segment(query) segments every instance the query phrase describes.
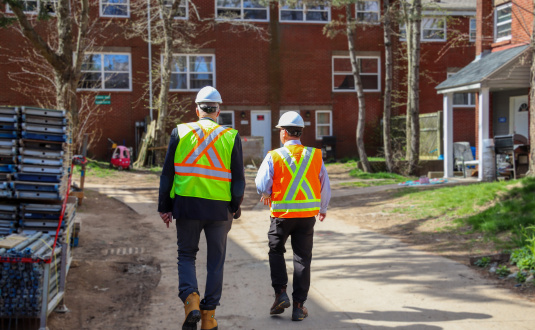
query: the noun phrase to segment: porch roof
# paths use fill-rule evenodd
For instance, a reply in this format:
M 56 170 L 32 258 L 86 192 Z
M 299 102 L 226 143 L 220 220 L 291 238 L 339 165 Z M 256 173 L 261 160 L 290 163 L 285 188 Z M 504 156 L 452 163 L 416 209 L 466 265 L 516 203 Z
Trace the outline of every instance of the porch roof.
M 529 69 L 525 71 L 525 66 L 530 64 L 529 61 L 521 61 L 522 55 L 528 53 L 529 46 L 523 45 L 496 52 L 489 53 L 475 60 L 441 83 L 436 87 L 437 93 L 442 94 L 453 92 L 460 92 L 464 91 L 477 90 L 482 87 L 487 87 L 499 89 L 529 87 Z

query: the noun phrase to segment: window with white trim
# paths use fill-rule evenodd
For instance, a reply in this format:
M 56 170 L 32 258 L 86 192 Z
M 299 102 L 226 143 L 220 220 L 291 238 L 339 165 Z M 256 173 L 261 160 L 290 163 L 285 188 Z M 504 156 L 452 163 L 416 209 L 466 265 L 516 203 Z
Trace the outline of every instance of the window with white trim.
M 218 117 L 217 118 L 217 123 L 222 126 L 227 127 L 234 128 L 234 111 L 220 111 L 220 113 Z
M 422 41 L 446 41 L 446 19 L 443 17 L 439 18 L 435 17 L 433 18 L 422 18 L 421 25 L 421 31 L 422 29 L 421 38 Z
M 454 93 L 453 96 L 453 106 L 456 107 L 475 107 L 475 93 Z
M 197 54 L 193 55 L 187 54 L 178 54 L 173 56 L 170 91 L 180 91 L 199 90 L 206 86 L 215 86 L 215 55 L 201 55 Z
M 129 6 L 130 8 L 130 0 L 100 0 L 100 17 L 129 17 L 130 15 Z
M 423 17 L 421 23 L 421 34 L 420 41 L 446 41 L 446 18 L 437 18 Z M 405 41 L 407 32 L 406 25 L 404 24 L 400 24 L 400 40 Z
M 512 25 L 512 4 L 508 3 L 500 6 L 497 6 L 495 12 L 495 29 L 494 33 L 496 42 L 504 40 L 509 40 L 512 36 L 511 23 Z
M 78 85 L 79 90 L 100 90 L 123 91 L 127 91 L 131 90 L 131 55 L 128 53 L 86 53 L 81 68 L 82 75 Z
M 471 18 L 470 21 L 469 38 L 470 43 L 471 42 L 475 42 L 476 40 L 476 20 L 475 18 Z
M 23 12 L 27 14 L 38 14 L 38 12 L 41 7 L 50 15 L 55 15 L 57 3 L 58 0 L 21 0 L 20 3 L 22 7 Z M 6 4 L 6 12 L 9 13 L 13 13 L 13 12 L 9 5 Z
M 453 102 L 452 106 L 455 107 L 475 107 L 476 97 L 475 93 L 454 93 L 453 96 Z M 455 74 L 453 73 L 448 73 L 447 76 L 448 78 L 453 75 Z
M 172 14 L 175 19 L 187 19 L 188 15 L 188 10 L 187 1 L 185 0 L 179 0 L 179 5 L 176 12 Z M 163 0 L 164 8 L 164 10 L 168 11 L 172 8 L 173 0 Z
M 349 56 L 333 56 L 332 70 L 333 74 L 333 91 L 355 91 L 356 88 Z M 363 56 L 361 57 L 357 57 L 357 61 L 360 69 L 360 75 L 364 91 L 369 92 L 380 91 L 381 88 L 380 83 L 380 57 L 373 57 Z
M 380 10 L 379 0 L 359 0 L 355 6 L 356 14 L 356 18 L 357 22 L 379 24 Z
M 216 12 L 217 18 L 222 19 L 246 20 L 252 21 L 267 21 L 268 17 L 269 7 L 259 1 L 255 0 L 216 0 Z
M 280 22 L 320 22 L 322 23 L 330 21 L 330 16 L 331 14 L 329 6 L 321 5 L 304 4 L 300 1 L 293 3 L 289 4 L 282 1 L 280 2 L 279 9 Z
M 320 140 L 325 136 L 332 136 L 332 111 L 326 110 L 321 110 L 316 111 L 316 140 Z

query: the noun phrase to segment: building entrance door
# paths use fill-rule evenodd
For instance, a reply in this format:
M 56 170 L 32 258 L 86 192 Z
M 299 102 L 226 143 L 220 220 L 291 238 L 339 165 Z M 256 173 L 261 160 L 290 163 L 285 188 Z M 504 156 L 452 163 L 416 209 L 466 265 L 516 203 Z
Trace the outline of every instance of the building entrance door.
M 522 96 L 510 97 L 510 107 L 511 121 L 510 128 L 511 134 L 519 134 L 525 137 L 529 141 L 529 115 L 528 95 Z
M 264 139 L 264 148 L 262 158 L 266 156 L 267 152 L 271 150 L 271 111 L 251 111 L 251 136 L 262 136 Z

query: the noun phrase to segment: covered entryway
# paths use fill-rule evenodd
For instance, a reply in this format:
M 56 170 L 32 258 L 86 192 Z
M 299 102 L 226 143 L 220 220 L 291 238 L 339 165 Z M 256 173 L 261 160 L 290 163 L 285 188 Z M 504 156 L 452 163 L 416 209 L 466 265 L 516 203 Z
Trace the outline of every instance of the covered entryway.
M 527 44 L 499 51 L 484 54 L 437 86 L 438 93 L 443 94 L 444 132 L 444 177 L 453 177 L 454 168 L 453 147 L 454 140 L 453 135 L 455 123 L 453 121 L 453 93 L 461 93 L 476 92 L 478 96 L 475 114 L 477 124 L 474 128 L 477 152 L 476 157 L 478 161 L 478 181 L 489 180 L 489 167 L 495 168 L 487 162 L 483 162 L 484 154 L 490 150 L 484 148 L 485 142 L 497 135 L 511 134 L 510 129 L 524 129 L 520 123 L 523 114 L 519 114 L 517 119 L 516 112 L 511 113 L 511 107 L 523 106 L 522 97 L 526 95 L 530 85 L 531 52 Z

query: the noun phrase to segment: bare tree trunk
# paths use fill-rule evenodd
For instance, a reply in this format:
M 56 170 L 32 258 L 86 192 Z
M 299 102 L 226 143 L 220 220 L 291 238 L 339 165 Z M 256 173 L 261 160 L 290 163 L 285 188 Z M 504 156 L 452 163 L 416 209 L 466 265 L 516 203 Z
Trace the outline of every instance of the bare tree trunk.
M 404 21 L 406 30 L 405 37 L 406 41 L 407 61 L 407 82 L 409 82 L 413 79 L 411 78 L 413 71 L 411 70 L 413 61 L 412 52 L 411 54 L 413 41 L 411 37 L 413 34 L 413 26 L 411 23 L 412 7 L 409 6 L 405 0 L 402 4 L 404 11 Z M 406 147 L 406 153 L 405 157 L 407 161 L 412 158 L 411 149 L 409 146 L 411 145 L 411 127 L 410 110 L 412 107 L 412 100 L 410 97 L 410 84 L 407 84 L 407 91 L 406 114 L 406 122 L 405 133 L 406 139 L 405 143 Z
M 366 154 L 364 142 L 365 118 L 365 100 L 360 73 L 359 63 L 357 63 L 354 41 L 355 36 L 354 33 L 354 25 L 351 13 L 351 5 L 346 5 L 346 31 L 351 64 L 353 73 L 358 101 L 358 120 L 356 134 L 356 140 L 359 157 L 365 172 L 371 172 L 371 167 Z
M 158 116 L 156 124 L 155 137 L 155 147 L 163 147 L 166 145 L 165 132 L 167 124 L 168 111 L 169 104 L 168 100 L 170 87 L 171 73 L 171 68 L 173 60 L 173 30 L 172 25 L 173 15 L 179 6 L 180 0 L 174 0 L 170 10 L 165 10 L 163 1 L 158 1 L 158 5 L 162 16 L 163 28 L 164 46 L 162 62 L 161 77 L 161 86 L 157 102 L 158 110 Z M 156 164 L 163 164 L 163 158 L 165 153 L 157 149 L 156 156 Z
M 412 39 L 411 46 L 409 50 L 409 58 L 411 58 L 411 65 L 408 69 L 411 71 L 409 83 L 409 103 L 408 114 L 410 114 L 410 128 L 411 132 L 410 137 L 410 157 L 408 160 L 409 164 L 408 173 L 413 174 L 419 162 L 420 141 L 419 108 L 419 81 L 420 45 L 421 23 L 421 12 L 422 8 L 421 4 L 421 0 L 413 0 L 410 18 L 412 29 L 411 34 L 408 38 Z
M 384 14 L 384 33 L 385 55 L 385 85 L 384 100 L 383 123 L 383 135 L 385 159 L 387 171 L 391 173 L 393 172 L 393 160 L 391 134 L 391 126 L 392 86 L 393 64 L 392 37 L 391 32 L 392 25 L 390 7 L 390 0 L 383 0 Z
M 529 124 L 530 146 L 530 152 L 529 169 L 527 175 L 531 176 L 535 176 L 535 80 L 534 82 L 535 76 L 535 18 L 533 21 L 531 40 L 530 44 L 532 52 L 532 62 L 530 71 L 531 75 L 530 86 L 530 103 Z M 535 0 L 533 0 L 533 8 L 535 12 Z

